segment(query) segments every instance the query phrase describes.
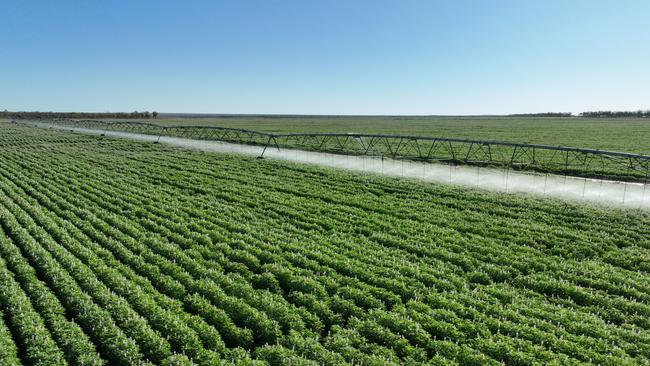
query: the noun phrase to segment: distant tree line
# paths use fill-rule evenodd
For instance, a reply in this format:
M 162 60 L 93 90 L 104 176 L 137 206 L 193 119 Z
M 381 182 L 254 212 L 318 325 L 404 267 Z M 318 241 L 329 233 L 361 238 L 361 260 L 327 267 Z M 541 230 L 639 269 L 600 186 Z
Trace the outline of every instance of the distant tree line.
M 639 110 L 637 111 L 593 111 L 583 112 L 579 114 L 581 117 L 598 118 L 650 118 L 650 110 Z
M 577 117 L 594 118 L 650 118 L 650 110 L 639 110 L 637 111 L 590 111 L 579 113 Z M 514 114 L 508 115 L 514 117 L 571 117 L 574 115 L 570 112 L 567 113 L 563 112 L 545 112 L 541 113 L 536 113 Z
M 519 117 L 571 117 L 573 113 L 569 112 L 545 112 L 541 113 L 534 113 L 516 114 L 512 114 L 508 116 Z
M 155 111 L 151 112 L 147 111 L 121 112 L 104 112 L 100 113 L 90 112 L 56 112 L 20 111 L 14 112 L 5 110 L 0 112 L 0 118 L 11 119 L 50 119 L 59 118 L 82 119 L 99 119 L 103 118 L 120 119 L 154 119 L 158 118 L 159 113 Z M 637 111 L 590 111 L 579 113 L 577 117 L 594 118 L 650 118 L 650 110 L 639 110 Z M 574 115 L 570 112 L 544 112 L 538 113 L 509 114 L 510 117 L 573 117 Z M 221 118 L 228 117 L 240 117 L 243 115 L 206 115 L 178 114 L 172 116 L 182 116 L 185 118 L 194 117 L 217 116 Z M 290 117 L 304 117 L 295 115 L 246 115 L 248 116 L 276 118 L 279 117 L 285 118 Z M 309 116 L 312 117 L 320 117 L 318 116 Z
M 156 119 L 158 116 L 158 112 L 143 111 L 143 112 L 136 111 L 128 113 L 124 112 L 105 112 L 101 113 L 85 112 L 36 112 L 38 111 L 28 112 L 24 111 L 12 112 L 5 110 L 0 112 L 0 118 L 21 119 L 47 119 L 60 118 L 83 119 L 96 119 L 101 118 L 124 119 Z

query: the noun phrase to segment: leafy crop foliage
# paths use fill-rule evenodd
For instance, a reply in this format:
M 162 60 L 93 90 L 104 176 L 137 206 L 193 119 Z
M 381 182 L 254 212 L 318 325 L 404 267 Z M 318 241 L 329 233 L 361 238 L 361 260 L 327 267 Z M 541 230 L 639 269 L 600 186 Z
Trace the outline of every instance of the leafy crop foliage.
M 291 365 L 413 365 L 648 364 L 650 357 L 650 214 L 578 205 L 343 172 L 279 162 L 169 148 L 163 146 L 0 124 L 0 365 L 198 364 Z

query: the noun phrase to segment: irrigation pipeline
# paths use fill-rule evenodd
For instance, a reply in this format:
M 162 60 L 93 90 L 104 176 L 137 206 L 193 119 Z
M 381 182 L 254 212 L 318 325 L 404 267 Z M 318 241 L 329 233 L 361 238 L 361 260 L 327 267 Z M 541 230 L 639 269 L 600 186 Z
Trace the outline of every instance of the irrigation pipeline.
M 170 145 L 213 152 L 232 153 L 259 157 L 261 151 L 265 151 L 265 157 L 275 160 L 282 160 L 361 172 L 421 180 L 469 187 L 498 192 L 531 194 L 544 197 L 551 197 L 633 208 L 650 209 L 650 190 L 647 190 L 647 184 L 639 183 L 556 175 L 556 174 L 538 174 L 534 172 L 519 172 L 512 169 L 505 169 L 466 165 L 443 164 L 405 159 L 386 159 L 378 157 L 362 155 L 351 155 L 294 149 L 266 149 L 267 145 L 245 144 L 203 139 L 188 138 L 142 133 L 54 124 L 34 121 L 33 126 L 90 134 L 131 139 L 139 141 L 158 142 Z
M 647 184 L 650 177 L 650 156 L 646 155 L 571 147 L 452 138 L 387 134 L 337 133 L 273 133 L 244 129 L 213 126 L 167 126 L 145 122 L 56 119 L 32 121 L 63 126 L 154 135 L 160 140 L 161 136 L 217 141 L 263 147 L 260 158 L 270 149 L 290 149 L 350 155 L 379 157 L 388 159 L 446 163 L 452 165 L 466 165 L 498 167 L 520 171 L 530 171 L 588 178 L 604 179 Z

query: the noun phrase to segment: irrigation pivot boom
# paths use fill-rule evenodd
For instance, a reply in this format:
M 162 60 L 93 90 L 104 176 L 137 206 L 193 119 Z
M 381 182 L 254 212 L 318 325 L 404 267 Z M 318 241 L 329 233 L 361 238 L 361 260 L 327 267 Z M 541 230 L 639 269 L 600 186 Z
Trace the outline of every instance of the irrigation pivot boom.
M 452 138 L 387 134 L 337 133 L 272 133 L 243 129 L 212 126 L 166 126 L 143 122 L 123 121 L 113 122 L 93 120 L 54 119 L 46 123 L 107 131 L 116 131 L 174 137 L 220 141 L 232 143 L 263 146 L 262 157 L 268 148 L 292 149 L 354 155 L 377 156 L 395 159 L 404 159 L 428 162 L 441 162 L 451 164 L 465 164 L 483 166 L 497 166 L 511 169 L 553 173 L 566 175 L 647 183 L 650 175 L 650 156 L 637 154 L 571 147 Z

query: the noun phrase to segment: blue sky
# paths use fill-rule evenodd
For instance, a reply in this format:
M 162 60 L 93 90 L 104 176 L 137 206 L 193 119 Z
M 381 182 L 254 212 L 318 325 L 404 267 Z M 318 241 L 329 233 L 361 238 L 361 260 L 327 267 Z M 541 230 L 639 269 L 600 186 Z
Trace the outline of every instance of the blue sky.
M 3 15 L 0 30 L 0 109 L 19 110 L 89 111 L 156 110 L 162 112 L 336 114 L 492 114 L 549 111 L 561 111 L 650 109 L 650 1 L 549 0 L 529 1 L 304 0 L 158 1 L 131 0 L 97 1 L 32 1 L 2 1 L 0 8 Z

